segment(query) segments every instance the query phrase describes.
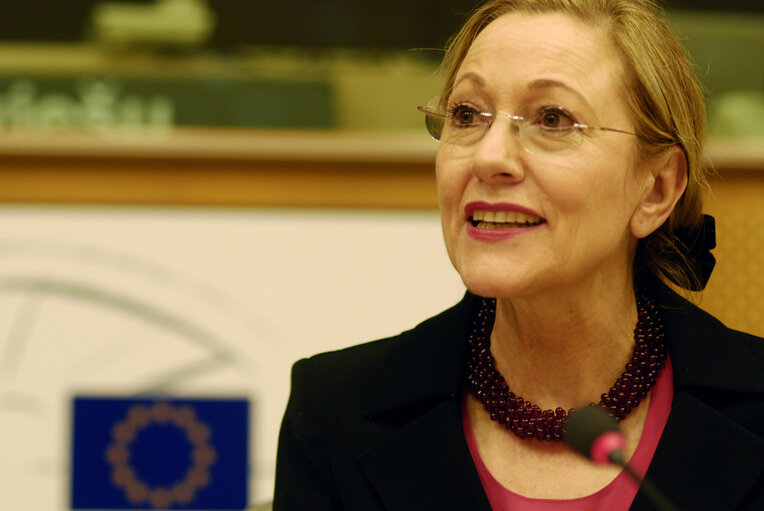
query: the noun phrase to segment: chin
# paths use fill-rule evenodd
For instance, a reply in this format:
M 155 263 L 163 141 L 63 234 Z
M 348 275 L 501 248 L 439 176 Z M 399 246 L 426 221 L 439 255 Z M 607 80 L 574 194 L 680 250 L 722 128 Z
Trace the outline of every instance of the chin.
M 532 268 L 517 258 L 508 258 L 500 254 L 495 254 L 480 252 L 458 252 L 450 253 L 452 263 L 467 289 L 474 295 L 491 298 L 521 296 L 526 294 L 530 291 L 529 287 L 536 287 L 531 276 L 535 273 Z
M 487 298 L 508 298 L 521 296 L 521 293 L 516 293 L 509 290 L 505 287 L 493 285 L 477 286 L 473 286 L 467 285 L 468 291 L 474 295 Z
M 506 274 L 503 275 L 499 272 L 478 272 L 478 274 L 467 272 L 459 272 L 463 282 L 467 288 L 472 294 L 483 297 L 491 298 L 520 296 L 527 293 L 528 289 L 515 280 L 507 278 Z M 502 276 L 497 279 L 497 273 Z

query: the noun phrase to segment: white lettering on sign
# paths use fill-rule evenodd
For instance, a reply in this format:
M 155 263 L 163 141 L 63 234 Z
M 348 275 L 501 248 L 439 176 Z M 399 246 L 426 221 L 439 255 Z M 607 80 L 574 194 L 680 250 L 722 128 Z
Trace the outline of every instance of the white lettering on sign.
M 78 126 L 93 129 L 109 129 L 115 127 L 136 127 L 167 128 L 173 126 L 175 114 L 175 106 L 168 96 L 159 94 L 147 97 L 140 96 L 136 94 L 122 94 L 119 85 L 107 80 L 90 80 L 81 82 L 74 93 L 57 92 L 39 93 L 37 84 L 27 78 L 11 81 L 6 91 L 0 91 L 0 126 L 23 127 L 41 127 Z

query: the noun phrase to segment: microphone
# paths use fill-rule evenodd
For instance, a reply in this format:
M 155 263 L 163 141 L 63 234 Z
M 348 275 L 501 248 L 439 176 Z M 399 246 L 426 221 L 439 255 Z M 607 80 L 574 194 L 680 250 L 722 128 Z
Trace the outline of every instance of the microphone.
M 576 410 L 566 419 L 564 426 L 566 432 L 565 439 L 568 445 L 585 457 L 601 464 L 613 463 L 623 468 L 626 473 L 634 480 L 652 503 L 661 511 L 679 511 L 662 492 L 648 480 L 642 478 L 626 463 L 623 451 L 627 442 L 624 436 L 619 430 L 617 421 L 601 406 L 591 405 L 590 406 Z

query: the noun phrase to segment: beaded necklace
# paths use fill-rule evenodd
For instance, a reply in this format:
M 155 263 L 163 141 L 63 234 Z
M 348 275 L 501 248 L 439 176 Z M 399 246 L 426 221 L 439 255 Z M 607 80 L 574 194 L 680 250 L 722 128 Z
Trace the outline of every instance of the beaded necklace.
M 538 406 L 511 392 L 503 376 L 496 370 L 493 357 L 490 351 L 490 337 L 495 317 L 496 299 L 483 298 L 470 335 L 467 374 L 467 382 L 476 398 L 483 404 L 492 419 L 522 438 L 555 441 L 564 440 L 563 424 L 568 415 L 574 411 L 561 408 L 543 410 Z M 666 357 L 662 322 L 653 301 L 642 294 L 637 294 L 638 321 L 634 331 L 635 345 L 630 362 L 626 364 L 625 369 L 607 393 L 602 394 L 599 404 L 620 422 L 648 395 L 655 382 L 657 373 Z

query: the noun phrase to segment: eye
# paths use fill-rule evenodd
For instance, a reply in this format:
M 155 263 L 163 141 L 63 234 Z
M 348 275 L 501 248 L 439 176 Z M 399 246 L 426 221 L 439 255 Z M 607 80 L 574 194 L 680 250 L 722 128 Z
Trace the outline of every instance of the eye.
M 564 109 L 560 107 L 544 107 L 539 113 L 534 123 L 543 128 L 557 130 L 572 128 L 576 123 L 572 115 Z
M 482 119 L 480 112 L 470 106 L 462 104 L 464 105 L 458 105 L 450 110 L 450 118 L 453 125 L 457 127 L 469 127 L 474 126 L 480 123 Z

